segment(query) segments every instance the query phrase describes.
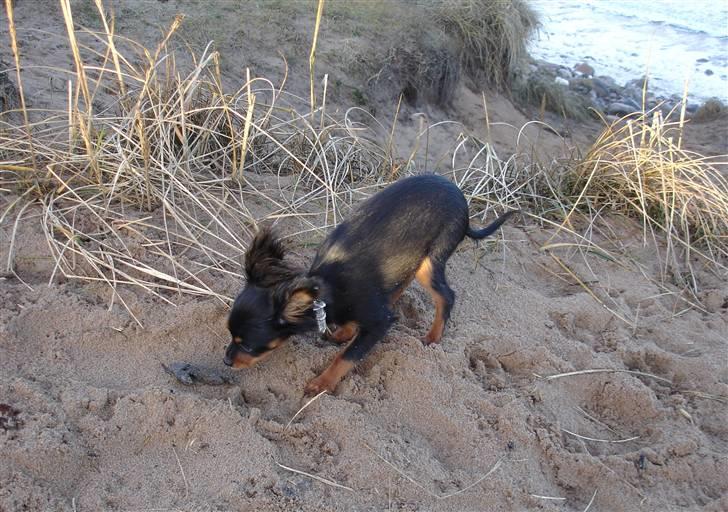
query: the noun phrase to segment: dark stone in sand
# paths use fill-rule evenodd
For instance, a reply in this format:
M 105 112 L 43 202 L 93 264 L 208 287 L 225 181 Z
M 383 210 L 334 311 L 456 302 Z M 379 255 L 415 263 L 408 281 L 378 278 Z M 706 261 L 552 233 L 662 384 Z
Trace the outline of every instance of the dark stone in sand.
M 624 103 L 614 102 L 609 104 L 606 110 L 606 113 L 612 115 L 622 116 L 630 114 L 640 109 L 639 108 L 635 109 L 630 105 Z
M 611 93 L 617 93 L 620 88 L 612 78 L 608 77 L 597 77 L 592 80 L 593 89 L 595 90 L 598 96 L 603 97 L 607 97 Z
M 538 62 L 540 70 L 553 74 L 554 76 L 557 75 L 558 71 L 561 66 L 543 61 Z
M 609 76 L 598 76 L 600 77 L 595 77 L 595 80 L 597 80 L 605 86 L 611 90 L 616 90 L 621 88 L 613 78 Z
M 20 413 L 21 412 L 8 404 L 2 403 L 0 405 L 0 428 L 5 431 L 14 430 L 18 430 L 25 424 L 19 417 Z
M 630 98 L 635 101 L 641 102 L 642 98 L 642 88 L 630 87 L 625 87 L 622 92 L 623 97 Z
M 568 69 L 564 67 L 559 67 L 557 70 L 557 76 L 558 76 L 565 79 L 571 79 L 573 76 L 572 72 Z
M 584 76 L 588 76 L 590 77 L 594 75 L 594 68 L 585 62 L 581 62 L 581 63 L 575 65 L 574 68 L 575 71 L 582 74 Z
M 640 92 L 643 88 L 646 81 L 649 85 L 649 81 L 647 76 L 642 76 L 644 77 L 637 78 L 629 81 L 625 84 L 625 88 L 636 88 L 640 90 Z
M 188 363 L 172 363 L 168 365 L 162 364 L 163 369 L 175 377 L 181 383 L 187 385 L 198 383 L 210 385 L 223 385 L 232 383 L 234 380 L 231 376 L 217 369 L 202 367 Z
M 587 78 L 573 78 L 570 82 L 570 88 L 575 91 L 581 94 L 589 94 L 593 87 L 592 80 Z
M 707 58 L 700 58 L 695 61 L 698 63 L 705 63 L 709 62 L 709 59 Z
M 641 97 L 639 102 L 634 100 L 628 97 L 625 97 L 621 98 L 620 103 L 622 103 L 634 109 L 635 110 L 641 110 Z
M 714 74 L 714 71 L 710 69 L 706 69 L 704 73 L 705 75 L 710 76 Z

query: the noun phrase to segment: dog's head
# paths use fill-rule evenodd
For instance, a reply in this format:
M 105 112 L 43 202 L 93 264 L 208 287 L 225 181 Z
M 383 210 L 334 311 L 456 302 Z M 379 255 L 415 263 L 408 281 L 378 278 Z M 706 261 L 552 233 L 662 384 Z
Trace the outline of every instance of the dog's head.
M 247 284 L 235 301 L 228 319 L 228 326 L 232 339 L 226 350 L 224 361 L 226 365 L 238 368 L 248 368 L 260 361 L 292 335 L 315 328 L 316 322 L 312 308 L 314 300 L 318 297 L 320 287 L 315 279 L 304 277 L 284 259 L 285 249 L 271 228 L 263 228 L 255 237 L 246 255 L 245 266 Z

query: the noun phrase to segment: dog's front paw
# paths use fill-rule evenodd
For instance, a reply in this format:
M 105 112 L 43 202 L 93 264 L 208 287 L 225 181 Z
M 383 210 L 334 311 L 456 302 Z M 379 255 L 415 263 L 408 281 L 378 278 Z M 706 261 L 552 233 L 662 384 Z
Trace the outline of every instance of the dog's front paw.
M 320 375 L 307 383 L 305 387 L 305 394 L 310 395 L 316 395 L 324 391 L 331 393 L 335 390 L 337 383 L 327 378 L 323 375 Z

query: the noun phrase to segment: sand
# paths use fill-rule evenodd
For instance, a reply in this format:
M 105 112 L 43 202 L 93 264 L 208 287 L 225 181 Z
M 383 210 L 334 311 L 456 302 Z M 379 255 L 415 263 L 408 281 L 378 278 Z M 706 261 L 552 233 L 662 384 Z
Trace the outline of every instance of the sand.
M 227 308 L 216 299 L 174 295 L 174 307 L 136 288 L 123 289 L 123 297 L 140 326 L 102 284 L 50 278 L 54 270 L 35 206 L 26 211 L 15 238 L 15 272 L 0 277 L 0 511 L 181 510 L 185 511 L 298 510 L 510 511 L 514 510 L 585 511 L 728 510 L 728 278 L 700 273 L 704 309 L 688 308 L 676 291 L 655 284 L 651 248 L 642 246 L 638 225 L 618 219 L 609 226 L 625 234 L 621 241 L 646 272 L 595 257 L 585 260 L 565 252 L 560 256 L 589 283 L 611 310 L 595 299 L 540 248 L 554 232 L 517 217 L 488 243 L 463 242 L 448 264 L 448 278 L 458 298 L 441 344 L 425 348 L 418 339 L 427 331 L 434 309 L 426 292 L 414 284 L 396 305 L 400 320 L 364 362 L 342 381 L 334 395 L 321 395 L 291 421 L 310 397 L 303 397 L 304 384 L 327 365 L 339 349 L 313 335 L 294 338 L 256 368 L 234 372 L 222 366 Z M 218 369 L 231 379 L 231 384 L 185 386 L 162 368 L 175 361 Z M 457 115 L 475 131 L 484 114 L 475 106 L 483 97 L 463 87 L 451 112 L 429 111 L 431 118 Z M 503 96 L 490 95 L 492 119 L 517 126 L 525 119 Z M 50 27 L 53 10 L 36 14 L 21 0 L 17 12 L 18 22 Z M 37 48 L 27 43 L 24 51 L 36 66 L 59 57 L 39 39 Z M 491 135 L 506 155 L 518 148 L 506 125 Z M 555 150 L 563 139 L 546 131 L 534 134 L 540 152 Z M 0 225 L 0 261 L 6 262 L 14 218 Z M 39 83 L 29 85 L 29 96 L 45 108 L 54 101 Z M 210 285 L 233 294 L 242 284 L 220 275 Z M 415 127 L 414 119 L 398 137 L 400 151 L 407 154 Z M 310 260 L 316 247 L 297 245 L 294 256 L 302 263 Z M 725 140 L 700 142 L 718 154 Z M 593 134 L 595 125 L 570 127 L 574 133 Z M 3 192 L 2 209 L 17 196 Z M 271 181 L 259 176 L 256 186 L 271 186 Z M 253 211 L 263 217 L 265 204 Z
M 108 311 L 108 290 L 71 283 L 49 286 L 39 263 L 18 266 L 26 285 L 8 278 L 2 284 L 2 402 L 13 409 L 0 429 L 3 458 L 1 504 L 4 510 L 177 510 L 522 510 L 536 508 L 581 511 L 597 492 L 592 506 L 599 510 L 663 510 L 725 507 L 728 427 L 725 421 L 725 403 L 701 396 L 698 392 L 726 395 L 725 335 L 728 330 L 727 287 L 715 291 L 724 300 L 713 313 L 688 312 L 675 318 L 670 300 L 643 299 L 661 293 L 648 285 L 634 286 L 635 277 L 614 268 L 602 269 L 611 282 L 604 284 L 629 313 L 640 307 L 639 328 L 626 327 L 577 286 L 557 283 L 539 268 L 551 264 L 534 250 L 534 240 L 546 236 L 509 225 L 496 249 L 484 253 L 467 241 L 450 261 L 449 277 L 459 299 L 442 345 L 424 348 L 418 339 L 426 330 L 433 311 L 425 292 L 415 287 L 406 293 L 397 309 L 402 319 L 370 356 L 342 383 L 334 396 L 322 396 L 285 427 L 304 402 L 302 386 L 334 356 L 336 348 L 311 336 L 293 340 L 261 366 L 233 374 L 234 385 L 185 387 L 164 372 L 161 363 L 182 360 L 219 367 L 225 342 L 225 309 L 212 301 L 186 298 L 174 309 L 136 293 L 126 299 L 145 327 L 140 330 L 119 306 Z M 657 378 L 628 373 L 601 373 L 567 376 L 550 381 L 537 377 L 594 368 L 606 368 L 655 374 Z M 279 464 L 326 478 L 353 490 L 337 488 L 283 469 Z M 20 243 L 18 262 L 31 257 L 32 233 Z M 437 499 L 465 489 L 497 466 L 491 475 L 458 495 Z M 578 435 L 614 442 L 592 442 Z
M 711 291 L 713 311 L 674 313 L 681 305 L 647 281 L 608 262 L 590 261 L 603 280 L 593 285 L 613 297 L 622 314 L 639 320 L 634 327 L 621 322 L 575 283 L 561 282 L 546 270 L 559 272 L 552 259 L 537 250 L 549 232 L 515 222 L 505 227 L 497 242 L 479 247 L 467 240 L 449 262 L 448 275 L 458 301 L 441 345 L 425 348 L 418 339 L 426 332 L 434 312 L 426 292 L 414 285 L 396 307 L 401 319 L 371 355 L 343 380 L 335 394 L 321 396 L 286 426 L 306 400 L 302 388 L 335 355 L 337 348 L 313 335 L 292 340 L 257 368 L 229 373 L 233 384 L 184 386 L 163 370 L 162 364 L 185 361 L 222 370 L 226 308 L 213 300 L 182 296 L 174 308 L 133 289 L 125 292 L 125 301 L 144 326 L 142 330 L 118 304 L 109 310 L 109 288 L 73 282 L 47 285 L 51 267 L 40 231 L 27 221 L 18 240 L 17 271 L 25 283 L 8 276 L 2 281 L 1 408 L 0 444 L 5 462 L 0 471 L 2 510 L 330 510 L 584 510 L 593 497 L 593 510 L 722 510 L 726 507 L 728 430 L 724 398 L 728 392 L 725 347 L 728 330 L 728 288 L 724 283 Z M 629 370 L 576 375 L 547 380 L 548 376 L 589 369 Z M 350 488 L 343 489 L 285 469 L 284 465 Z

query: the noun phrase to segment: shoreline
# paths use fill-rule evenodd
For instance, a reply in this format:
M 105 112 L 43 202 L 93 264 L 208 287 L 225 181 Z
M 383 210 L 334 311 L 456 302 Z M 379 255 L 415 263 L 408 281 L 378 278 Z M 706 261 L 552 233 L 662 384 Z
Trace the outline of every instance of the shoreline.
M 708 106 L 710 110 L 715 110 L 714 116 L 726 112 L 726 104 L 719 98 L 710 98 L 700 103 L 681 93 L 674 93 L 669 95 L 657 94 L 650 90 L 650 77 L 644 76 L 634 78 L 621 85 L 611 76 L 599 74 L 591 65 L 585 62 L 577 62 L 571 67 L 530 57 L 523 76 L 517 79 L 527 84 L 538 83 L 547 88 L 553 88 L 552 94 L 559 96 L 563 102 L 581 102 L 583 107 L 590 107 L 600 112 L 610 121 L 636 112 L 649 111 L 659 108 L 663 116 L 680 111 L 680 104 L 686 99 L 686 118 L 692 118 L 699 114 L 702 107 Z M 646 80 L 648 85 L 643 106 L 643 89 Z
M 622 84 L 646 74 L 650 76 L 650 85 L 656 95 L 668 98 L 675 94 L 682 95 L 688 81 L 688 100 L 699 104 L 715 96 L 724 103 L 728 102 L 728 63 L 725 58 L 728 41 L 726 26 L 728 11 L 718 3 L 700 0 L 690 8 L 675 0 L 641 5 L 626 1 L 604 2 L 596 1 L 584 2 L 531 0 L 533 7 L 539 13 L 541 24 L 537 35 L 529 42 L 529 51 L 534 58 L 570 67 L 579 62 L 585 62 L 596 69 L 599 75 L 609 76 Z

